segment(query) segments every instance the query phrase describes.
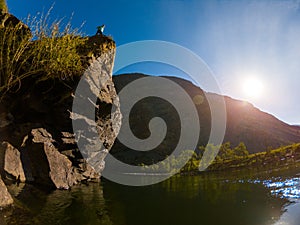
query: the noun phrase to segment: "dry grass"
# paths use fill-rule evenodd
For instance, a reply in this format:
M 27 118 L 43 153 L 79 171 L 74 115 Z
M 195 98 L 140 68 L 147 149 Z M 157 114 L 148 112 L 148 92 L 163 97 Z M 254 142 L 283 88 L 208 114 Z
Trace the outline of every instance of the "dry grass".
M 27 30 L 25 25 L 20 22 L 17 26 L 10 24 L 4 27 L 0 28 L 0 84 L 0 93 L 2 94 L 8 91 L 13 87 L 20 87 L 23 79 L 30 76 L 35 76 L 37 81 L 42 80 L 59 78 L 60 79 L 69 79 L 76 75 L 81 75 L 83 68 L 78 51 L 86 42 L 86 38 L 83 38 L 78 29 L 72 29 L 69 22 L 63 26 L 63 20 L 59 20 L 49 23 L 49 17 L 52 7 L 45 15 L 41 14 L 36 17 L 28 17 L 27 23 L 32 31 Z

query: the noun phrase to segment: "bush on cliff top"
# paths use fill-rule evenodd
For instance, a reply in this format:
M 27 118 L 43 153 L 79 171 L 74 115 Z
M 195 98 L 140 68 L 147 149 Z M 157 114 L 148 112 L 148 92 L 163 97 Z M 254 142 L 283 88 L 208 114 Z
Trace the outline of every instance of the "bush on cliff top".
M 41 14 L 41 16 L 32 18 L 28 18 L 29 23 L 32 33 L 29 28 L 21 22 L 17 24 L 10 23 L 0 27 L 0 95 L 6 92 L 13 88 L 19 89 L 21 85 L 21 80 L 30 76 L 34 76 L 37 81 L 58 78 L 64 80 L 76 75 L 81 75 L 83 71 L 82 61 L 78 51 L 86 42 L 86 38 L 82 37 L 77 29 L 71 29 L 70 22 L 61 30 L 62 20 L 55 21 L 49 25 L 49 21 L 50 9 L 46 15 Z M 6 17 L 11 15 L 5 14 Z
M 60 28 L 63 20 L 55 21 L 49 26 L 48 19 L 49 12 L 45 17 L 36 18 L 32 18 L 30 26 L 32 30 L 34 43 L 33 41 L 27 53 L 31 55 L 32 61 L 30 62 L 33 66 L 32 71 L 41 71 L 43 75 L 42 79 L 55 78 L 65 79 L 70 78 L 76 75 L 81 75 L 83 71 L 82 64 L 78 49 L 85 45 L 87 38 L 83 38 L 78 29 L 72 29 L 69 21 L 63 29 Z
M 5 0 L 0 0 L 0 11 L 5 12 L 7 12 L 7 5 Z

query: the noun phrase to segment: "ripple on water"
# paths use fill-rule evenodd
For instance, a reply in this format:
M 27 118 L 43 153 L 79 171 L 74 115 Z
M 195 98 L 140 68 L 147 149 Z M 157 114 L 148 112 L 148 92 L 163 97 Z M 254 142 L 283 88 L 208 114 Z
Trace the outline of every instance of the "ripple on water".
M 288 179 L 276 178 L 272 180 L 266 180 L 262 182 L 265 186 L 271 189 L 271 193 L 279 196 L 283 198 L 296 199 L 300 199 L 300 178 L 299 177 Z

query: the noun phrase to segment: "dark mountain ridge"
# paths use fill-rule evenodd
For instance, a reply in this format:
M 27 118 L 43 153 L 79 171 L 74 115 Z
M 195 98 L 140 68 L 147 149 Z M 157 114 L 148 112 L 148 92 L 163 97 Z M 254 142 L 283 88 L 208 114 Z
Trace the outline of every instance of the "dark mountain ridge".
M 177 77 L 163 76 L 179 84 L 193 100 L 197 109 L 200 122 L 201 130 L 198 143 L 199 146 L 204 146 L 207 144 L 211 127 L 211 114 L 209 105 L 206 96 L 213 96 L 214 101 L 213 104 L 217 104 L 217 101 L 223 98 L 226 106 L 226 130 L 223 143 L 230 142 L 232 146 L 237 146 L 240 142 L 244 142 L 250 153 L 265 151 L 270 148 L 275 148 L 293 143 L 300 142 L 300 127 L 287 124 L 281 121 L 272 115 L 264 112 L 255 107 L 250 103 L 230 98 L 231 97 L 206 92 L 189 81 Z M 169 154 L 177 142 L 180 134 L 180 125 L 178 121 L 176 110 L 164 102 L 153 98 L 147 98 L 146 100 L 138 102 L 133 108 L 130 114 L 130 123 L 133 133 L 140 138 L 145 138 L 149 136 L 148 124 L 150 119 L 157 116 L 162 117 L 168 125 L 168 133 L 161 145 L 160 145 L 147 156 L 151 158 L 153 155 L 162 155 Z M 118 94 L 121 89 L 131 82 L 138 79 L 149 75 L 134 73 L 136 74 L 126 74 L 113 76 L 113 80 Z M 111 152 L 116 155 L 122 155 L 122 152 L 132 151 L 132 159 L 137 158 L 143 153 L 133 151 L 128 149 L 117 140 Z M 197 104 L 200 98 L 201 102 Z M 121 112 L 122 110 L 122 101 L 121 103 Z M 173 94 L 178 95 L 175 91 Z

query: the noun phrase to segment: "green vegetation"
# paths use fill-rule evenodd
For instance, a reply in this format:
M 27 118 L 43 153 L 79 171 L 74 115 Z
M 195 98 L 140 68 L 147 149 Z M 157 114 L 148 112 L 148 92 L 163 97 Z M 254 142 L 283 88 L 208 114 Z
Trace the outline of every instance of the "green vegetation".
M 30 70 L 35 71 L 43 71 L 44 75 L 43 79 L 53 78 L 57 78 L 64 79 L 69 78 L 75 75 L 81 75 L 83 69 L 80 56 L 78 53 L 78 49 L 82 47 L 85 43 L 87 39 L 82 37 L 77 29 L 72 29 L 70 23 L 70 22 L 61 30 L 60 26 L 62 21 L 54 21 L 49 28 L 47 24 L 47 15 L 45 19 L 41 19 L 33 22 L 32 28 L 34 28 L 33 37 L 34 42 L 28 52 L 32 57 L 34 67 Z
M 222 157 L 222 154 L 216 157 L 215 161 L 209 166 L 208 170 L 221 170 L 231 168 L 240 168 L 244 167 L 249 169 L 253 168 L 258 169 L 258 168 L 265 169 L 272 169 L 294 164 L 300 161 L 300 143 L 290 145 L 271 150 L 272 149 L 268 149 L 268 151 L 251 154 L 247 154 L 247 151 L 242 143 L 237 147 L 232 150 L 234 150 L 231 157 L 227 158 Z M 241 155 L 241 151 L 245 153 Z
M 29 28 L 21 22 L 14 24 L 11 22 L 0 28 L 0 39 L 1 43 L 0 56 L 0 94 L 5 93 L 15 86 L 20 87 L 22 80 L 30 76 L 34 76 L 36 81 L 59 78 L 60 79 L 66 79 L 71 78 L 75 75 L 81 75 L 84 69 L 82 65 L 81 58 L 77 50 L 85 44 L 87 39 L 80 36 L 78 29 L 71 29 L 70 22 L 61 29 L 62 20 L 55 21 L 49 25 L 49 21 L 50 9 L 45 17 L 43 14 L 38 18 L 36 17 L 28 19 L 32 33 Z M 9 17 L 8 13 L 6 16 Z
M 0 31 L 0 39 L 1 43 L 0 54 L 0 66 L 1 64 L 0 73 L 0 93 L 11 88 L 15 84 L 19 82 L 22 78 L 26 76 L 26 74 L 22 74 L 21 70 L 25 65 L 29 57 L 29 54 L 24 54 L 30 43 L 30 35 L 27 33 L 23 33 L 22 29 L 23 25 L 19 23 L 15 26 L 11 22 L 9 25 L 1 28 Z
M 300 162 L 300 143 L 282 147 L 264 152 L 249 154 L 249 153 L 244 143 L 242 142 L 235 147 L 232 147 L 228 141 L 220 146 L 215 146 L 209 143 L 206 147 L 200 146 L 198 153 L 190 150 L 183 151 L 180 156 L 176 157 L 172 155 L 165 160 L 155 165 L 148 166 L 143 164 L 144 167 L 149 169 L 154 172 L 160 172 L 171 173 L 180 169 L 180 173 L 199 173 L 199 164 L 209 164 L 209 162 L 205 162 L 203 156 L 205 150 L 209 151 L 212 155 L 219 150 L 218 154 L 213 161 L 207 168 L 208 171 L 224 170 L 232 168 L 263 169 L 268 170 L 294 164 Z M 179 168 L 180 165 L 187 160 L 189 155 L 193 155 L 188 161 L 183 168 Z
M 0 0 L 0 11 L 5 12 L 9 11 L 8 10 L 7 7 L 6 0 Z
M 148 165 L 140 164 L 140 166 L 142 166 L 149 171 L 149 170 L 153 172 L 168 173 L 172 173 L 179 170 L 184 162 L 187 162 L 183 168 L 180 170 L 185 171 L 192 171 L 197 169 L 199 164 L 196 163 L 200 160 L 198 156 L 194 151 L 190 150 L 184 150 L 186 151 L 182 151 L 180 155 L 176 157 L 177 156 L 172 155 L 168 156 L 165 160 L 153 165 Z M 190 160 L 189 161 L 190 156 L 192 156 Z

